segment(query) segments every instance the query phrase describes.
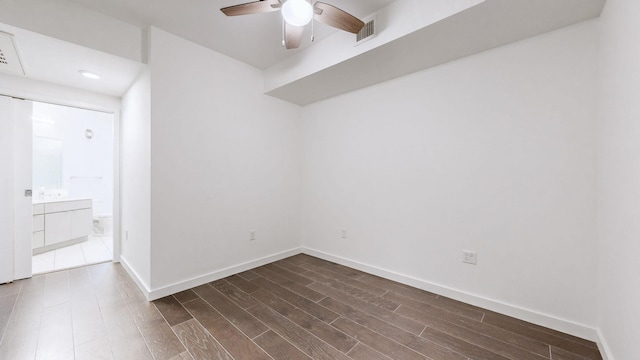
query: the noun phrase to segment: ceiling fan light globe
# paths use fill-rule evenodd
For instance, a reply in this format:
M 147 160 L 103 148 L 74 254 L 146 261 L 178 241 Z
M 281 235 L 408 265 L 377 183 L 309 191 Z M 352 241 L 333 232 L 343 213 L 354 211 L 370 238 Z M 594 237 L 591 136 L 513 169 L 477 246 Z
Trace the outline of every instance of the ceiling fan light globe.
M 287 0 L 282 7 L 282 15 L 284 19 L 289 25 L 296 26 L 304 26 L 310 22 L 313 17 L 313 8 L 311 4 L 305 0 Z

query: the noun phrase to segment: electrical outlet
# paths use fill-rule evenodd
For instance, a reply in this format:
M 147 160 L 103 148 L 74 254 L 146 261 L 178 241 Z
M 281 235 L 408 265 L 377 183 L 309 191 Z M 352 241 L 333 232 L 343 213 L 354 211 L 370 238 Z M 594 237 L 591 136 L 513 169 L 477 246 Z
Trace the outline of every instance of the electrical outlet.
M 347 237 L 347 230 L 343 229 L 342 229 L 340 233 L 341 238 L 346 239 Z
M 462 258 L 463 263 L 469 263 L 467 264 L 477 265 L 477 253 L 472 251 L 463 250 L 463 260 Z
M 256 240 L 256 231 L 254 230 L 250 230 L 249 235 L 249 240 L 252 241 Z

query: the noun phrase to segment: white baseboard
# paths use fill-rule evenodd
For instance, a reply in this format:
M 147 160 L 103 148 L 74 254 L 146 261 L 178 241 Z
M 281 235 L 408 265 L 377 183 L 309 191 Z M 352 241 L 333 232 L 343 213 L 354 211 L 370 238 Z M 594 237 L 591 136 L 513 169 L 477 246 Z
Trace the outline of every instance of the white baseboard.
M 555 330 L 596 342 L 601 338 L 595 328 L 521 307 L 476 295 L 402 274 L 320 251 L 303 246 L 302 252 L 306 254 L 349 267 L 437 294 L 493 311 Z
M 120 263 L 136 284 L 143 293 L 146 299 L 149 300 L 150 287 L 144 282 L 136 271 L 130 265 L 128 261 L 125 256 L 120 255 L 119 260 Z
M 597 343 L 599 350 L 603 358 L 603 360 L 614 360 L 614 358 L 611 352 L 611 350 L 606 340 L 606 339 L 600 329 L 597 329 L 597 334 L 598 338 Z
M 172 284 L 147 291 L 147 300 L 152 301 L 170 295 L 189 289 L 239 273 L 248 270 L 277 261 L 301 253 L 301 248 L 294 248 L 289 250 L 271 255 L 255 260 L 228 267 Z
M 146 298 L 150 301 L 195 287 L 292 256 L 303 253 L 408 285 L 503 314 L 542 326 L 596 342 L 604 360 L 614 360 L 609 347 L 604 336 L 599 329 L 510 304 L 476 295 L 395 272 L 306 247 L 300 247 L 271 255 L 255 260 L 232 266 L 159 288 L 151 290 L 147 284 L 142 280 L 129 264 L 125 256 L 121 256 L 120 260 L 123 266 L 144 294 Z

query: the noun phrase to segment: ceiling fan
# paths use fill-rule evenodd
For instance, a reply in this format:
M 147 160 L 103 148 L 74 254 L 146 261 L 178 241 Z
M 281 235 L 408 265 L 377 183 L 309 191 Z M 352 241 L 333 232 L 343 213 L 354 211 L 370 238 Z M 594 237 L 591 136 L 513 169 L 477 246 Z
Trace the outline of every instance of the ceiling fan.
M 220 9 L 226 16 L 233 16 L 263 13 L 277 11 L 281 11 L 283 19 L 283 45 L 287 49 L 291 49 L 298 48 L 300 44 L 304 30 L 304 26 L 312 20 L 320 22 L 338 29 L 353 33 L 357 35 L 364 26 L 364 22 L 352 15 L 336 7 L 326 3 L 318 1 L 312 5 L 306 0 L 260 0 L 227 7 Z

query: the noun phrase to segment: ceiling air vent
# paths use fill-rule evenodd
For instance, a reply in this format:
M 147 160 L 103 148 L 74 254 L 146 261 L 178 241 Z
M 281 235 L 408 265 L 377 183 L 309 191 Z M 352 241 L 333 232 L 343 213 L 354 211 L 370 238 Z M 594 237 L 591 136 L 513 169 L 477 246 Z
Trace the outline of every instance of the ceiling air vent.
M 376 28 L 376 20 L 375 16 L 367 19 L 364 26 L 356 36 L 356 46 L 364 42 L 373 38 L 377 35 Z
M 15 44 L 13 35 L 11 34 L 0 31 L 0 71 L 13 74 L 25 75 L 24 69 L 20 60 Z

